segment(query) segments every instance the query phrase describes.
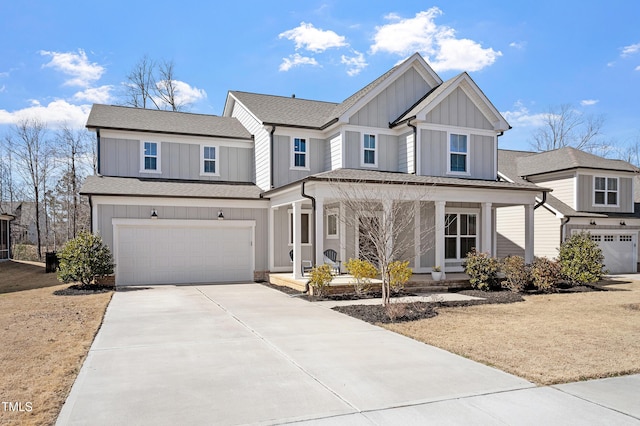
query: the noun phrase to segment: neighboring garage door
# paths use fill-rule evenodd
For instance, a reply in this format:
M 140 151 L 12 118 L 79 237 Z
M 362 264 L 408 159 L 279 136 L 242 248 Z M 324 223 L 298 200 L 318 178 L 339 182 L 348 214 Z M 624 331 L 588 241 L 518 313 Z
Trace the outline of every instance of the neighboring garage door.
M 158 220 L 147 220 L 113 219 L 114 229 L 114 247 L 116 266 L 116 285 L 137 285 L 253 281 L 254 253 L 253 247 L 254 221 Z
M 605 268 L 608 270 L 609 274 L 635 273 L 637 268 L 637 255 L 636 242 L 637 234 L 618 234 L 602 232 L 597 232 L 591 231 L 591 236 L 592 240 L 597 242 L 602 250 L 604 257 Z

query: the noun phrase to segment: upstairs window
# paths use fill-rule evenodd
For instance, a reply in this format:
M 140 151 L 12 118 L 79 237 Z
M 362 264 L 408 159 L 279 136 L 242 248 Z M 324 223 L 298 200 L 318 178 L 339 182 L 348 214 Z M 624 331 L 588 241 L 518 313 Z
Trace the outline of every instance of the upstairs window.
M 594 205 L 599 206 L 618 206 L 618 178 L 600 177 L 594 177 Z
M 363 139 L 362 162 L 362 166 L 377 166 L 377 157 L 376 153 L 377 149 L 376 136 L 369 134 L 364 134 Z
M 468 139 L 467 135 L 455 134 L 450 134 L 449 145 L 449 172 L 452 173 L 469 174 L 468 161 Z
M 216 146 L 202 146 L 201 151 L 201 174 L 208 175 L 218 175 L 219 173 L 217 165 L 218 154 L 218 150 Z
M 308 169 L 307 160 L 307 148 L 308 150 L 307 142 L 305 138 L 294 138 L 293 141 L 292 166 L 294 168 Z
M 141 172 L 156 173 L 160 173 L 160 144 L 156 142 L 144 141 L 141 146 L 142 150 L 142 157 Z

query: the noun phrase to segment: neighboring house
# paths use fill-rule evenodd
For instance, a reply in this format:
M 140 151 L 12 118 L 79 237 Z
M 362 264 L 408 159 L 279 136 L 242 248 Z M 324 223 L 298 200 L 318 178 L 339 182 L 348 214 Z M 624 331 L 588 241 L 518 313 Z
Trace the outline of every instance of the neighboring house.
M 10 222 L 16 218 L 14 216 L 0 211 L 0 261 L 7 260 L 11 258 L 11 226 Z
M 292 271 L 299 278 L 303 259 L 323 264 L 325 249 L 335 249 L 342 261 L 359 255 L 365 236 L 340 220 L 347 215 L 383 215 L 393 203 L 412 201 L 408 207 L 415 212 L 413 246 L 406 255 L 415 272 L 429 272 L 435 264 L 447 271 L 460 271 L 467 252 L 473 247 L 496 253 L 495 214 L 498 207 L 517 206 L 524 211 L 525 257 L 533 260 L 534 205 L 545 189 L 532 183 L 498 181 L 497 138 L 510 126 L 466 72 L 444 82 L 417 53 L 342 102 L 336 103 L 234 91 L 228 93 L 222 117 L 94 104 L 86 126 L 97 133 L 99 176 L 88 177 L 81 192 L 91 198 L 93 231 L 100 233 L 115 255 L 117 285 L 162 283 L 239 281 L 265 278 L 266 273 Z M 366 212 L 347 212 L 338 188 L 355 182 L 362 188 L 377 188 L 379 196 Z M 427 238 L 421 231 L 434 230 Z
M 30 244 L 32 245 L 37 243 L 37 231 L 35 221 L 35 202 L 20 201 L 18 202 L 4 202 L 0 203 L 0 209 L 15 217 L 11 224 L 12 232 L 11 236 L 13 244 Z M 44 218 L 44 213 L 41 213 L 41 218 Z
M 557 257 L 560 243 L 573 234 L 587 230 L 602 249 L 605 257 L 605 265 L 610 273 L 629 273 L 638 271 L 638 234 L 640 230 L 640 213 L 634 206 L 634 181 L 637 177 L 637 169 L 626 161 L 607 159 L 572 148 L 567 147 L 556 150 L 538 153 L 520 151 L 498 150 L 498 166 L 500 177 L 505 181 L 519 183 L 534 183 L 553 189 L 552 194 L 547 194 L 545 198 L 539 198 L 535 208 L 535 255 L 551 258 Z M 511 207 L 497 209 L 497 255 L 524 254 L 524 235 L 521 229 L 524 212 L 522 208 Z

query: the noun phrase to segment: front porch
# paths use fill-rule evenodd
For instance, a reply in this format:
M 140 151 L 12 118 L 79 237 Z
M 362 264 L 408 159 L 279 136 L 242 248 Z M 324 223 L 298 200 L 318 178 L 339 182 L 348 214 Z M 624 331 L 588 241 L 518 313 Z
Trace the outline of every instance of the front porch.
M 412 293 L 447 292 L 465 289 L 470 287 L 468 274 L 463 273 L 447 273 L 446 278 L 440 281 L 434 281 L 430 274 L 413 274 L 409 281 L 405 286 L 405 290 Z M 301 278 L 294 278 L 292 273 L 273 273 L 269 274 L 269 282 L 274 285 L 286 287 L 299 291 L 304 292 L 308 281 L 308 275 Z M 328 290 L 328 294 L 344 294 L 353 292 L 353 276 L 346 274 L 335 276 L 330 285 Z M 381 280 L 372 279 L 371 292 L 380 292 Z

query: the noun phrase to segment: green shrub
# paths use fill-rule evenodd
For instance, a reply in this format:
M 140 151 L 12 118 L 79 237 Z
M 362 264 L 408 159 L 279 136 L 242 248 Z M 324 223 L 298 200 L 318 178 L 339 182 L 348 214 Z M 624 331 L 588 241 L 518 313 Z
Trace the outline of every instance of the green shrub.
M 601 250 L 596 242 L 592 241 L 589 233 L 582 232 L 574 235 L 561 244 L 559 252 L 559 261 L 562 275 L 567 281 L 573 285 L 587 283 L 592 283 L 600 280 L 605 273 L 603 263 L 604 257 Z
M 546 291 L 546 292 L 555 290 L 560 276 L 560 266 L 558 262 L 542 257 L 544 258 L 535 258 L 533 263 L 531 266 L 531 271 L 532 283 L 535 288 L 541 291 Z
M 102 278 L 114 272 L 114 265 L 112 256 L 109 248 L 105 245 L 100 237 L 87 232 L 81 232 L 76 238 L 67 242 L 62 250 L 58 255 L 59 259 L 59 269 L 57 275 L 59 280 L 66 283 L 71 282 L 79 282 L 84 286 L 91 284 L 95 278 Z
M 409 261 L 394 261 L 389 264 L 388 270 L 390 287 L 392 292 L 397 293 L 404 289 L 404 285 L 408 282 L 412 275 L 412 268 L 409 267 Z
M 494 290 L 498 288 L 497 273 L 499 269 L 499 263 L 497 259 L 490 256 L 486 253 L 478 252 L 473 248 L 472 251 L 467 254 L 467 259 L 465 263 L 465 271 L 470 277 L 470 283 L 472 287 L 483 291 Z
M 530 273 L 529 266 L 525 264 L 524 258 L 520 256 L 508 256 L 502 260 L 501 269 L 505 276 L 505 280 L 502 282 L 502 286 L 514 292 L 521 292 L 527 287 Z
M 378 274 L 378 271 L 373 264 L 365 260 L 356 259 L 350 258 L 345 264 L 348 273 L 354 277 L 354 281 L 352 282 L 356 295 L 362 295 L 368 292 L 371 286 L 371 279 L 375 278 Z
M 309 286 L 313 289 L 313 294 L 318 297 L 323 297 L 333 278 L 330 265 L 326 264 L 322 264 L 324 265 L 317 266 L 311 269 L 310 274 Z

